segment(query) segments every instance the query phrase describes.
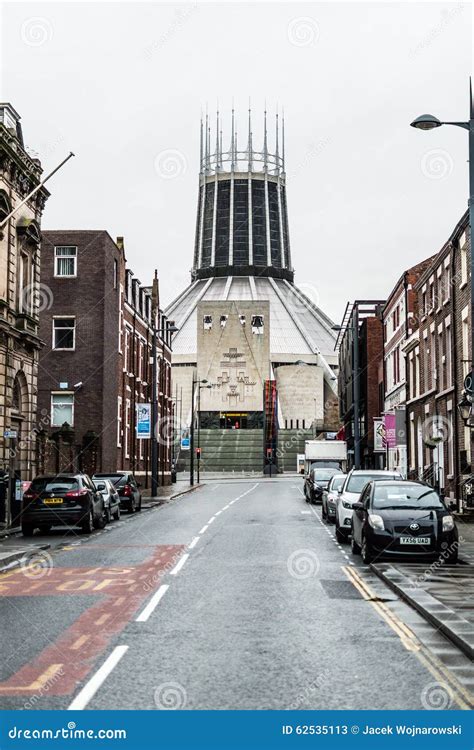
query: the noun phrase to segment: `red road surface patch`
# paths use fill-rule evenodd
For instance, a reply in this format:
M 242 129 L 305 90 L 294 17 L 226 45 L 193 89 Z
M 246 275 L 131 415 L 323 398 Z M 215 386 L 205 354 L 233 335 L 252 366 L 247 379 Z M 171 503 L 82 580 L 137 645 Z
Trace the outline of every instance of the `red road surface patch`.
M 98 595 L 98 602 L 89 608 L 52 643 L 37 656 L 0 685 L 0 695 L 69 695 L 85 679 L 114 636 L 120 633 L 145 601 L 160 584 L 163 575 L 174 567 L 184 549 L 183 545 L 157 546 L 152 555 L 139 566 L 78 568 L 64 568 L 54 567 L 48 570 L 40 580 L 29 579 L 24 571 L 16 570 L 0 577 L 0 596 L 41 596 L 87 594 Z

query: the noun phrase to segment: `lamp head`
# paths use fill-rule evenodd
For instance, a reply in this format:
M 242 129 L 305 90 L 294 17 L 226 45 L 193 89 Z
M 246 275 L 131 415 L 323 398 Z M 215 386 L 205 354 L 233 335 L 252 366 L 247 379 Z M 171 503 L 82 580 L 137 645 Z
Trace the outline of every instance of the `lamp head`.
M 434 116 L 429 114 L 423 114 L 415 119 L 410 125 L 415 128 L 423 130 L 430 130 L 441 126 L 442 122 Z

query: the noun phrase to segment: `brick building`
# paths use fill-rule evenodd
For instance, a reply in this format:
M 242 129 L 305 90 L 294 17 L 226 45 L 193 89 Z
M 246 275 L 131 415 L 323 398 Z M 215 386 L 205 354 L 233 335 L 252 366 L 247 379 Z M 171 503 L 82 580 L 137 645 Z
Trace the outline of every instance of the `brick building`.
M 151 289 L 142 286 L 126 265 L 123 237 L 114 242 L 106 231 L 64 231 L 45 231 L 43 237 L 42 285 L 48 292 L 49 303 L 41 314 L 40 335 L 45 344 L 40 356 L 40 373 L 38 381 L 38 407 L 50 416 L 50 424 L 42 434 L 39 463 L 40 471 L 83 470 L 89 473 L 130 469 L 140 478 L 145 488 L 150 485 L 151 459 L 151 441 L 136 438 L 136 412 L 138 404 L 151 402 L 151 364 L 153 325 Z M 172 416 L 170 375 L 171 341 L 168 322 L 160 310 L 157 322 L 158 360 L 159 475 L 162 483 L 170 482 L 171 434 L 167 426 Z
M 383 355 L 384 389 L 382 409 L 384 414 L 395 414 L 398 424 L 406 424 L 406 369 L 405 354 L 403 348 L 406 341 L 411 335 L 418 316 L 418 298 L 414 287 L 415 283 L 433 260 L 434 256 L 408 269 L 402 274 L 389 296 L 383 310 L 383 328 L 384 334 Z M 387 468 L 400 471 L 404 477 L 407 473 L 407 446 L 406 430 L 397 429 L 395 434 L 396 446 L 387 448 L 386 463 Z
M 344 433 L 348 446 L 349 468 L 381 468 L 384 457 L 374 451 L 374 420 L 381 414 L 381 390 L 379 386 L 380 363 L 383 359 L 383 339 L 382 308 L 386 301 L 357 301 L 347 305 L 336 346 L 339 352 L 339 407 L 340 419 L 344 426 Z M 359 436 L 358 440 L 356 422 L 359 427 Z
M 464 377 L 470 369 L 470 254 L 468 234 L 468 215 L 466 212 L 447 241 L 425 270 L 415 285 L 418 301 L 418 317 L 414 319 L 413 331 L 403 346 L 407 363 L 407 408 L 409 475 L 426 480 L 433 484 L 454 504 L 461 508 L 462 484 L 471 474 L 471 429 L 464 425 L 458 413 L 457 405 L 462 398 Z
M 38 331 L 40 306 L 43 299 L 43 293 L 40 287 L 40 227 L 41 217 L 49 192 L 42 186 L 0 229 L 0 477 L 16 475 L 23 480 L 29 480 L 36 471 L 36 447 L 35 428 L 37 409 L 36 399 L 38 356 L 41 344 Z M 0 223 L 40 184 L 42 169 L 39 160 L 30 157 L 25 149 L 19 115 L 10 104 L 0 104 Z M 11 504 L 7 504 L 7 482 L 0 483 L 0 525 L 9 524 L 18 510 L 12 493 Z M 4 438 L 5 430 L 15 432 L 18 438 Z

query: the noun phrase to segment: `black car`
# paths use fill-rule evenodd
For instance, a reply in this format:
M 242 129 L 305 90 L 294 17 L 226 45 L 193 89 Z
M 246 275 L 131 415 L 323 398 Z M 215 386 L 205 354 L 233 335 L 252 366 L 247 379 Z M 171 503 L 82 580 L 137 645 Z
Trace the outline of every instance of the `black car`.
M 340 474 L 340 470 L 335 468 L 311 468 L 305 479 L 304 488 L 304 494 L 307 502 L 313 503 L 322 502 L 323 491 L 327 488 L 332 477 L 337 474 Z
M 90 478 L 84 474 L 62 474 L 54 476 L 39 476 L 34 479 L 23 495 L 21 518 L 22 535 L 31 537 L 37 527 L 42 533 L 48 533 L 53 526 L 80 526 L 84 533 L 91 533 L 94 528 L 103 528 L 106 522 L 103 496 L 96 489 Z
M 94 474 L 93 478 L 94 482 L 103 479 L 107 479 L 111 481 L 118 493 L 120 498 L 120 509 L 127 510 L 132 513 L 141 511 L 142 503 L 142 497 L 139 489 L 141 485 L 136 480 L 132 473 L 124 471 L 125 472 L 115 472 Z
M 449 563 L 456 563 L 458 556 L 458 532 L 452 515 L 435 490 L 423 483 L 410 481 L 370 481 L 361 493 L 360 501 L 353 504 L 352 529 L 352 553 L 362 555 L 363 561 L 368 564 L 375 558 L 398 556 L 408 558 L 429 559 L 440 558 Z

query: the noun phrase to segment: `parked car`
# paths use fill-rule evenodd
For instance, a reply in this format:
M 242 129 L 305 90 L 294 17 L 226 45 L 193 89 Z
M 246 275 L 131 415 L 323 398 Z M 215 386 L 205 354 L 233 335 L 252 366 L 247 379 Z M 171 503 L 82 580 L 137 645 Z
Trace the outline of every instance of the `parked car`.
M 340 469 L 334 468 L 325 468 L 317 467 L 311 469 L 305 478 L 304 487 L 304 492 L 306 501 L 312 503 L 321 502 L 323 492 L 328 486 L 329 482 L 334 475 L 340 473 Z
M 339 491 L 336 502 L 336 515 L 335 519 L 336 529 L 336 538 L 341 543 L 347 542 L 351 531 L 352 513 L 352 507 L 353 503 L 358 501 L 361 493 L 367 483 L 371 480 L 402 480 L 402 476 L 397 472 L 381 470 L 367 470 L 351 470 L 348 474 L 342 487 Z
M 352 532 L 352 553 L 362 555 L 364 563 L 369 563 L 376 557 L 405 557 L 427 559 L 442 557 L 446 562 L 456 563 L 458 558 L 458 531 L 453 517 L 443 501 L 434 489 L 421 482 L 405 481 L 371 481 L 366 486 L 358 502 L 353 504 Z
M 118 471 L 120 472 L 98 473 L 93 476 L 93 481 L 107 479 L 111 481 L 118 493 L 120 498 L 120 508 L 132 513 L 141 511 L 142 503 L 142 499 L 140 491 L 140 483 L 138 483 L 132 473 L 125 471 Z
M 336 503 L 339 489 L 341 489 L 346 477 L 346 474 L 335 474 L 330 481 L 327 488 L 323 491 L 322 500 L 322 519 L 330 523 L 335 523 Z
M 115 487 L 111 481 L 107 479 L 100 480 L 94 480 L 95 487 L 104 497 L 105 510 L 107 523 L 111 523 L 112 517 L 116 520 L 120 520 L 120 497 Z
M 94 528 L 104 528 L 106 521 L 104 498 L 97 490 L 90 477 L 85 474 L 62 474 L 55 476 L 39 476 L 34 479 L 28 489 L 24 492 L 21 517 L 21 524 L 23 535 L 29 537 L 33 535 L 35 529 L 39 528 L 42 533 L 48 533 L 52 527 L 57 525 L 80 526 L 84 533 L 91 533 Z

